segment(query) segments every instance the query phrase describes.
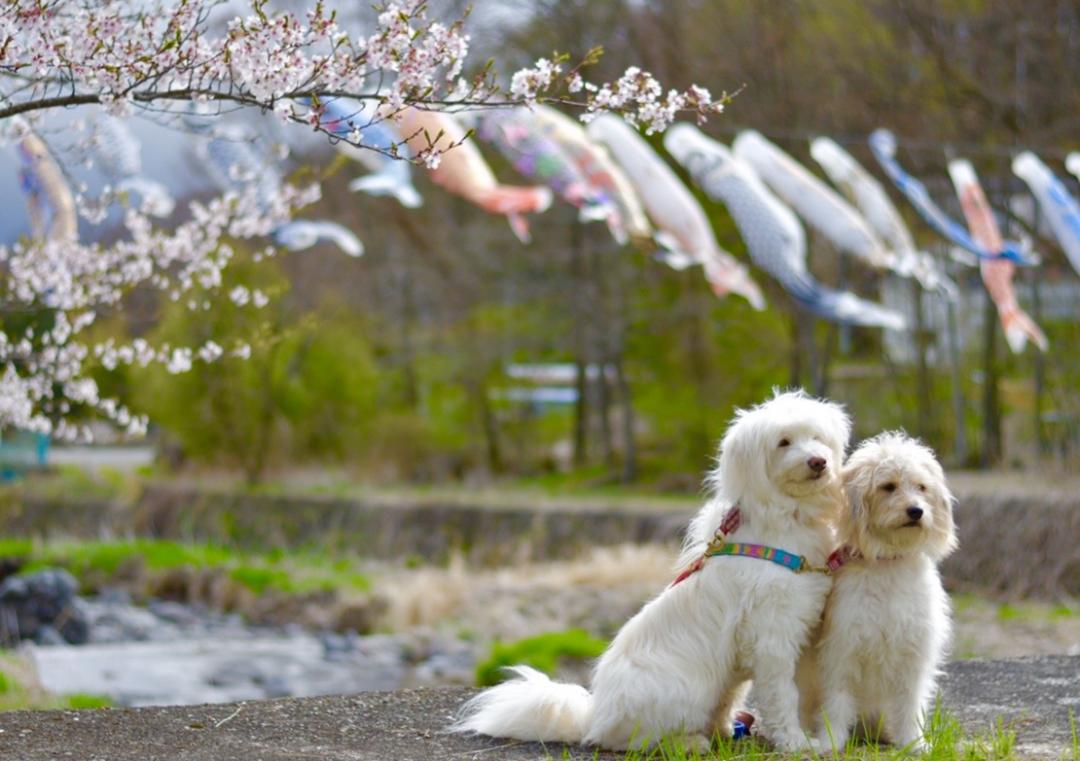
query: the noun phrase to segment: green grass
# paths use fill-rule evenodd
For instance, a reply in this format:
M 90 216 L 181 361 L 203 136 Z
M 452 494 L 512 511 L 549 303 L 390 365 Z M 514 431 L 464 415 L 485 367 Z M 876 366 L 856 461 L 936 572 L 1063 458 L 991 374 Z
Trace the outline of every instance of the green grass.
M 496 642 L 492 646 L 489 657 L 477 665 L 476 675 L 477 685 L 488 686 L 501 682 L 506 677 L 502 671 L 504 667 L 522 664 L 528 665 L 551 676 L 562 658 L 590 659 L 598 657 L 604 650 L 608 643 L 591 635 L 579 628 L 563 631 L 551 632 L 507 643 Z
M 370 579 L 355 570 L 352 561 L 345 559 L 332 560 L 314 553 L 287 553 L 277 550 L 262 554 L 239 552 L 222 546 L 147 539 L 84 542 L 70 541 L 33 542 L 25 539 L 0 539 L 0 557 L 21 558 L 25 561 L 21 571 L 30 572 L 49 567 L 61 567 L 71 571 L 89 591 L 107 582 L 133 565 L 138 565 L 153 573 L 179 568 L 222 569 L 235 581 L 257 594 L 273 591 L 292 594 L 329 590 L 366 591 L 370 589 Z
M 835 758 L 853 761 L 900 761 L 904 759 L 925 759 L 929 761 L 1008 761 L 1016 757 L 1016 732 L 1000 717 L 987 731 L 968 734 L 955 717 L 938 705 L 930 715 L 925 735 L 927 746 L 925 753 L 920 756 L 908 747 L 897 747 L 852 739 L 842 748 L 831 748 L 822 753 L 809 751 L 797 754 L 779 753 L 755 737 L 736 741 L 728 737 L 715 737 L 708 753 L 701 753 L 689 748 L 678 738 L 665 738 L 651 747 L 627 751 L 625 761 L 730 761 L 736 759 L 751 761 L 793 761 L 807 759 L 814 761 L 830 761 Z M 1073 761 L 1080 759 L 1080 744 L 1073 720 Z
M 995 619 L 1001 623 L 1019 622 L 1040 624 L 1060 622 L 1080 617 L 1080 608 L 1072 604 L 1061 602 L 1053 603 L 1029 600 L 996 602 L 990 598 L 966 593 L 958 593 L 951 596 L 954 614 L 959 618 L 976 619 Z
M 62 700 L 66 701 L 67 707 L 71 709 L 80 710 L 106 708 L 113 706 L 113 702 L 107 696 L 81 693 L 71 694 L 72 695 L 60 696 Z

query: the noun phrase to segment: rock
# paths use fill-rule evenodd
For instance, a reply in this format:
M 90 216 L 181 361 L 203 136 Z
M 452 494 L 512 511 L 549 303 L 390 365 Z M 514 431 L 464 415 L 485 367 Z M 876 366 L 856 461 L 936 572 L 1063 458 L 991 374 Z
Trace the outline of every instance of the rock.
M 200 616 L 189 606 L 166 600 L 152 600 L 148 605 L 148 611 L 158 618 L 182 626 L 191 627 L 200 623 Z
M 90 628 L 90 641 L 97 643 L 112 642 L 141 641 L 168 639 L 178 636 L 178 629 L 171 622 L 156 615 L 152 610 L 136 607 L 127 602 L 116 602 L 100 598 L 78 601 L 78 606 L 85 611 L 85 616 Z
M 476 655 L 469 649 L 462 649 L 455 652 L 439 652 L 414 667 L 410 681 L 410 686 L 471 685 L 475 682 L 476 670 Z
M 335 632 L 324 632 L 318 636 L 324 648 L 324 657 L 328 660 L 332 660 L 341 659 L 357 649 L 358 636 L 354 631 L 350 631 L 343 634 Z
M 67 644 L 66 641 L 59 631 L 50 625 L 44 625 L 38 627 L 34 634 L 32 639 L 36 644 L 46 646 Z
M 24 562 L 24 558 L 12 557 L 0 557 L 0 582 L 5 579 L 18 573 Z
M 50 628 L 65 642 L 72 644 L 84 644 L 89 637 L 89 627 L 84 614 L 76 604 L 77 580 L 65 570 L 48 569 L 33 573 L 7 577 L 0 585 L 0 641 L 37 640 L 47 641 L 55 640 L 53 632 L 41 630 Z

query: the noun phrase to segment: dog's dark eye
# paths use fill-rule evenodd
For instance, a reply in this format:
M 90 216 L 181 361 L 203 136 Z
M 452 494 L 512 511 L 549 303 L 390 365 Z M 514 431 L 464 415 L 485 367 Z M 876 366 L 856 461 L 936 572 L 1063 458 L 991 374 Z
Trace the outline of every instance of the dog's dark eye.
M 884 492 L 890 493 L 895 492 L 897 487 L 895 483 L 890 482 L 884 484 L 880 487 Z
M 790 441 L 786 438 L 782 438 L 779 443 L 778 446 L 782 448 L 790 446 Z
M 925 492 L 927 491 L 927 487 L 923 484 L 919 484 L 918 487 L 921 492 Z

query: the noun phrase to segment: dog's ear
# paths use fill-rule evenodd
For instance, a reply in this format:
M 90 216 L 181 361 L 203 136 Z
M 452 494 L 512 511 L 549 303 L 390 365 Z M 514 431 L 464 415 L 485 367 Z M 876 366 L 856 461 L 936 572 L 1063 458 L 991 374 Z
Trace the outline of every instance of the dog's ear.
M 928 494 L 933 512 L 933 519 L 931 525 L 931 534 L 927 547 L 927 553 L 935 562 L 939 562 L 953 552 L 958 545 L 953 515 L 953 510 L 956 500 L 948 487 L 944 471 L 933 450 L 919 441 L 901 433 L 893 434 L 894 438 L 905 446 L 909 455 L 920 462 L 930 476 Z
M 734 502 L 753 496 L 757 497 L 768 487 L 765 469 L 766 432 L 761 425 L 756 425 L 751 411 L 738 410 L 735 418 L 729 426 L 721 442 L 717 467 L 711 479 L 713 488 L 728 500 Z
M 953 515 L 953 509 L 956 503 L 956 499 L 947 486 L 943 471 L 935 460 L 935 482 L 930 490 L 931 494 L 934 513 L 932 527 L 933 536 L 929 546 L 929 556 L 938 563 L 952 553 L 958 547 L 958 540 Z
M 872 495 L 871 491 L 874 484 L 874 459 L 865 456 L 865 451 L 855 450 L 839 474 L 844 496 L 848 503 L 848 508 L 840 518 L 838 528 L 841 541 L 862 552 L 867 552 L 870 541 L 868 533 L 869 527 L 869 513 L 866 502 Z
M 828 408 L 831 419 L 830 424 L 830 429 L 837 438 L 836 442 L 838 446 L 839 452 L 842 456 L 849 443 L 852 426 L 851 419 L 841 406 L 831 402 L 824 405 Z
M 865 511 L 865 504 L 874 480 L 874 462 L 872 458 L 862 457 L 862 451 L 855 451 L 844 466 L 841 474 L 843 482 L 843 491 L 848 499 L 848 507 L 852 518 L 859 519 Z

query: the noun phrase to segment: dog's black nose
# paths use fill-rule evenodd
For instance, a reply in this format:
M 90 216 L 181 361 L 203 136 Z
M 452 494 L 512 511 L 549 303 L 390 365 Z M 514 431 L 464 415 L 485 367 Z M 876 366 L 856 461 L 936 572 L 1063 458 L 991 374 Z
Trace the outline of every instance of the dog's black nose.
M 819 473 L 825 470 L 827 462 L 824 458 L 818 457 L 812 457 L 807 460 L 808 467 L 814 471 Z
M 907 508 L 906 512 L 908 516 L 912 521 L 916 521 L 920 520 L 924 512 L 922 508 L 916 506 L 912 506 Z

